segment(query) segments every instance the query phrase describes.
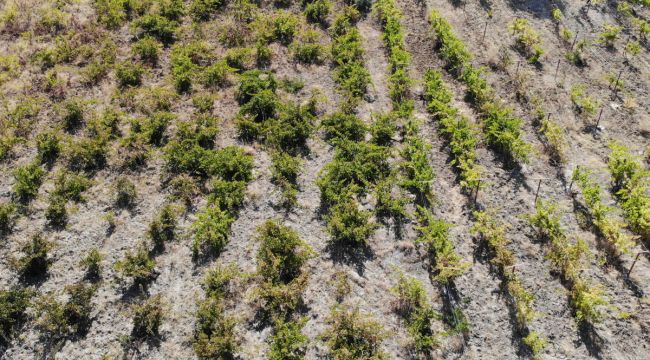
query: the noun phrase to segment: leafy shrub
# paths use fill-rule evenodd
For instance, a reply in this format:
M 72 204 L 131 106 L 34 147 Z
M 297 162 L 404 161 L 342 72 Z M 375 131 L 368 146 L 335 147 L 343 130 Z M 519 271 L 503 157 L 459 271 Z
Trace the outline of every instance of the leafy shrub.
M 426 293 L 421 282 L 414 278 L 409 278 L 400 273 L 400 278 L 397 285 L 390 290 L 397 296 L 395 307 L 396 312 L 402 316 L 406 321 L 408 331 L 412 338 L 413 346 L 416 351 L 427 356 L 433 349 L 439 345 L 439 341 L 433 332 L 432 328 L 432 321 L 440 317 L 426 301 Z
M 47 163 L 51 163 L 55 161 L 61 151 L 61 147 L 60 140 L 58 136 L 55 132 L 46 132 L 40 133 L 36 136 L 36 144 L 38 155 L 42 162 Z
M 622 29 L 622 27 L 609 24 L 606 24 L 603 29 L 603 30 L 599 35 L 599 42 L 603 44 L 608 47 L 613 47 L 615 41 L 618 37 Z
M 313 130 L 314 117 L 307 107 L 291 103 L 283 105 L 277 119 L 270 119 L 266 122 L 264 130 L 267 144 L 280 150 L 295 154 L 306 147 L 306 142 Z
M 381 351 L 380 347 L 386 335 L 382 327 L 379 323 L 367 316 L 360 313 L 358 309 L 352 309 L 339 306 L 334 306 L 327 320 L 329 327 L 320 337 L 327 342 L 326 343 L 330 350 L 330 355 L 334 360 L 353 359 L 380 359 L 384 357 L 384 353 Z
M 47 271 L 52 261 L 52 260 L 48 255 L 55 245 L 46 239 L 39 233 L 32 236 L 31 240 L 22 246 L 20 251 L 24 254 L 23 257 L 12 260 L 12 265 L 18 272 L 21 277 L 32 278 L 44 275 Z
M 195 353 L 199 360 L 222 359 L 233 358 L 235 353 L 240 350 L 240 342 L 237 338 L 234 330 L 236 325 L 236 320 L 231 316 L 225 314 L 223 304 L 221 299 L 211 297 L 198 303 L 198 307 L 193 346 Z
M 541 39 L 539 35 L 529 24 L 527 19 L 519 18 L 513 20 L 508 27 L 510 32 L 516 37 L 517 46 L 528 56 L 528 61 L 531 63 L 537 63 L 544 51 L 541 47 Z
M 365 246 L 369 237 L 373 234 L 378 225 L 369 221 L 372 215 L 370 211 L 364 210 L 360 210 L 357 202 L 353 200 L 342 200 L 331 208 L 326 218 L 328 231 L 332 237 L 332 243 L 348 246 Z
M 253 159 L 251 155 L 245 153 L 241 147 L 233 146 L 227 146 L 217 151 L 210 157 L 208 167 L 208 173 L 229 181 L 243 181 L 247 182 L 252 179 Z
M 141 304 L 133 306 L 133 320 L 132 337 L 139 339 L 155 337 L 159 336 L 159 328 L 162 323 L 164 314 L 164 305 L 161 294 L 157 294 L 148 298 Z
M 60 197 L 65 200 L 71 200 L 77 202 L 82 202 L 86 199 L 81 195 L 85 191 L 92 185 L 92 181 L 84 176 L 66 171 L 62 171 L 56 176 L 54 183 L 55 187 L 51 195 Z
M 419 235 L 416 241 L 426 246 L 428 252 L 431 257 L 435 279 L 442 284 L 448 284 L 461 275 L 468 269 L 470 265 L 463 261 L 456 251 L 453 243 L 449 238 L 448 231 L 452 226 L 440 219 L 436 219 L 430 211 L 423 207 L 417 207 L 417 217 L 420 224 L 417 228 Z
M 153 65 L 157 64 L 159 58 L 159 54 L 161 47 L 160 43 L 153 38 L 149 36 L 145 36 L 132 45 L 132 52 L 142 61 Z
M 130 5 L 128 1 L 120 0 L 96 0 L 94 4 L 98 18 L 98 22 L 110 29 L 115 29 L 122 25 L 127 18 L 127 14 L 129 10 Z
M 209 19 L 213 15 L 225 4 L 225 0 L 192 0 L 190 6 L 189 11 L 193 18 L 198 21 L 205 21 Z
M 372 137 L 372 142 L 378 145 L 383 146 L 389 146 L 392 142 L 397 130 L 396 118 L 393 112 L 389 114 L 373 114 L 373 123 L 370 128 L 370 132 Z
M 210 113 L 213 109 L 214 103 L 214 99 L 212 95 L 203 93 L 205 94 L 198 94 L 192 97 L 192 102 L 197 111 L 201 113 Z
M 0 203 L 0 235 L 8 234 L 12 229 L 14 224 L 15 218 L 16 206 L 12 203 Z
M 531 149 L 531 145 L 525 142 L 521 137 L 523 120 L 512 115 L 510 109 L 501 107 L 494 105 L 486 105 L 483 122 L 484 134 L 488 145 L 492 146 L 501 153 L 515 160 L 527 162 Z
M 61 197 L 55 195 L 50 197 L 49 203 L 48 207 L 45 212 L 45 217 L 51 225 L 58 226 L 62 226 L 66 224 L 67 218 L 67 212 L 66 207 L 67 201 Z
M 83 114 L 85 110 L 81 100 L 74 98 L 70 98 L 72 99 L 68 99 L 61 104 L 60 111 L 64 127 L 67 131 L 71 132 L 75 130 L 82 125 L 84 121 Z
M 589 211 L 593 223 L 612 248 L 610 249 L 616 255 L 629 253 L 634 244 L 631 237 L 622 231 L 623 224 L 610 215 L 613 209 L 603 203 L 601 195 L 601 187 L 591 178 L 591 174 L 588 170 L 584 170 L 577 167 L 572 174 L 572 182 L 575 182 L 581 190 L 585 204 Z
M 631 230 L 643 237 L 650 237 L 650 196 L 647 195 L 647 190 L 650 186 L 650 172 L 644 168 L 641 162 L 641 157 L 634 156 L 626 146 L 616 142 L 612 142 L 609 146 L 612 152 L 609 157 L 608 166 L 616 192 L 616 197 L 624 212 L 625 218 L 630 226 Z
M 514 255 L 506 246 L 511 242 L 506 236 L 506 226 L 497 220 L 492 212 L 484 211 L 478 211 L 473 214 L 476 220 L 473 231 L 479 234 L 482 238 L 492 250 L 492 258 L 489 262 L 496 267 L 500 274 L 505 274 L 514 265 L 515 261 Z
M 41 296 L 36 302 L 36 312 L 38 316 L 36 323 L 39 328 L 54 337 L 64 337 L 69 335 L 82 334 L 86 333 L 92 321 L 90 315 L 92 311 L 92 307 L 91 300 L 95 292 L 96 287 L 80 283 L 75 285 L 66 286 L 65 291 L 69 300 L 64 303 L 57 301 L 53 294 Z
M 274 16 L 273 21 L 273 39 L 280 42 L 284 45 L 287 45 L 292 42 L 298 26 L 299 21 L 296 15 L 290 13 L 285 11 L 280 11 Z
M 203 76 L 203 82 L 205 86 L 212 88 L 217 88 L 225 86 L 229 84 L 229 76 L 236 70 L 229 66 L 226 61 L 222 60 L 208 66 L 204 69 Z
M 238 277 L 239 271 L 235 265 L 229 265 L 231 266 L 220 267 L 216 267 L 208 271 L 203 282 L 203 287 L 206 293 L 206 296 L 210 298 L 221 299 L 227 298 L 232 295 L 231 282 Z
M 150 223 L 148 231 L 149 236 L 157 247 L 162 247 L 165 243 L 174 240 L 177 221 L 175 211 L 172 205 L 166 204 L 160 211 L 156 218 Z
M 236 214 L 238 209 L 243 205 L 247 183 L 244 181 L 230 181 L 219 179 L 214 179 L 211 183 L 210 193 L 208 199 L 209 204 L 218 206 L 219 208 L 232 214 Z
M 197 219 L 192 226 L 194 233 L 194 239 L 192 245 L 193 256 L 196 257 L 207 252 L 218 254 L 222 251 L 228 241 L 228 236 L 230 232 L 230 226 L 235 219 L 228 212 L 223 210 L 218 206 L 213 205 L 206 208 L 197 215 Z
M 427 202 L 431 202 L 433 197 L 431 187 L 435 178 L 435 174 L 433 168 L 429 165 L 427 155 L 431 147 L 420 138 L 421 137 L 414 135 L 418 132 L 414 132 L 406 136 L 404 142 L 407 145 L 402 149 L 401 154 L 404 161 L 400 164 L 400 168 L 403 172 L 405 176 L 401 183 L 402 186 L 408 189 L 415 194 L 418 198 Z
M 550 156 L 553 161 L 560 164 L 565 164 L 567 161 L 567 150 L 569 146 L 565 134 L 564 130 L 561 125 L 549 119 L 543 119 L 539 131 L 544 136 L 546 148 L 547 148 Z
M 27 319 L 26 309 L 31 306 L 31 300 L 34 295 L 34 291 L 30 289 L 17 287 L 13 287 L 0 290 L 0 335 L 0 344 L 7 346 L 12 338 L 22 325 Z
M 365 94 L 370 80 L 370 76 L 368 70 L 364 68 L 363 55 L 363 49 L 361 45 L 361 37 L 358 30 L 350 25 L 350 17 L 349 13 L 345 12 L 335 19 L 333 34 L 333 41 L 331 49 L 332 56 L 337 66 L 334 73 L 334 79 L 339 87 L 353 102 Z
M 320 42 L 320 34 L 313 30 L 308 30 L 300 34 L 297 41 L 295 41 L 291 48 L 293 57 L 295 60 L 305 64 L 319 64 L 323 62 L 325 58 L 325 47 Z
M 304 14 L 308 21 L 316 23 L 324 24 L 331 10 L 332 5 L 330 1 L 326 0 L 314 0 L 306 4 L 304 10 Z
M 275 93 L 270 90 L 262 90 L 261 92 L 252 96 L 249 101 L 240 107 L 240 115 L 237 120 L 237 125 L 239 132 L 242 137 L 254 139 L 264 132 L 264 124 L 266 120 L 276 117 L 277 112 L 280 106 L 279 98 Z
M 583 113 L 589 116 L 593 116 L 596 112 L 597 108 L 600 107 L 600 103 L 592 98 L 592 97 L 585 94 L 585 85 L 581 84 L 576 84 L 572 86 L 570 94 L 571 100 L 577 108 L 580 113 Z
M 538 333 L 534 331 L 530 331 L 527 336 L 522 339 L 523 343 L 530 348 L 534 356 L 539 356 L 539 353 L 546 347 L 547 343 L 546 339 L 545 339 Z M 556 10 L 560 9 L 553 9 Z
M 227 50 L 224 56 L 224 60 L 227 66 L 234 69 L 239 70 L 244 70 L 250 68 L 253 64 L 252 65 L 253 57 L 253 50 L 249 48 L 241 47 L 233 48 Z M 270 57 L 270 49 L 266 48 L 266 49 L 258 43 L 255 50 L 256 50 L 258 58 L 258 63 L 264 55 Z M 260 54 L 260 50 L 264 50 L 267 54 Z
M 28 201 L 32 199 L 36 196 L 46 174 L 46 173 L 37 162 L 32 162 L 32 163 L 18 167 L 14 171 L 15 182 L 13 186 L 13 190 L 18 198 L 22 201 Z
M 160 111 L 162 112 L 157 112 L 148 117 L 142 125 L 142 132 L 145 137 L 149 143 L 155 146 L 163 146 L 165 139 L 164 134 L 169 124 L 176 120 L 176 115 L 172 113 L 168 112 Z
M 296 197 L 298 192 L 297 178 L 300 170 L 301 162 L 298 157 L 294 157 L 285 152 L 275 152 L 272 157 L 272 181 L 281 187 L 284 200 L 284 204 L 288 209 L 296 205 L 297 201 Z
M 602 307 L 609 305 L 608 301 L 603 297 L 604 289 L 600 286 L 589 286 L 585 281 L 578 280 L 574 285 L 570 297 L 575 313 L 576 319 L 580 322 L 586 321 L 593 324 L 600 322 L 604 319 L 605 315 L 602 309 Z
M 117 179 L 115 185 L 115 203 L 117 207 L 124 208 L 128 208 L 132 207 L 135 203 L 137 196 L 136 188 L 134 184 L 126 177 L 122 176 Z
M 173 178 L 169 183 L 169 187 L 171 191 L 170 196 L 172 200 L 179 200 L 186 204 L 187 208 L 191 206 L 193 198 L 198 194 L 199 190 L 197 185 L 193 178 L 186 174 L 182 174 Z
M 132 23 L 133 28 L 138 30 L 142 37 L 148 35 L 157 39 L 164 44 L 169 44 L 173 42 L 175 37 L 175 33 L 178 27 L 178 23 L 160 15 L 149 14 L 141 17 Z
M 241 74 L 238 88 L 235 95 L 240 104 L 248 103 L 254 95 L 258 94 L 264 90 L 269 90 L 275 94 L 277 87 L 277 83 L 274 76 L 271 72 L 256 69 L 247 71 Z
M 99 278 L 101 275 L 101 262 L 103 258 L 102 254 L 96 248 L 92 248 L 87 254 L 80 262 L 81 266 L 85 267 L 86 276 L 90 278 Z
M 270 360 L 299 360 L 304 358 L 305 348 L 309 340 L 310 339 L 301 332 L 308 318 L 304 317 L 296 321 L 277 321 L 274 327 L 273 333 L 270 337 L 270 348 L 268 356 Z
M 151 256 L 144 244 L 138 244 L 136 251 L 127 251 L 123 259 L 118 261 L 114 265 L 115 270 L 122 276 L 133 279 L 133 283 L 137 285 L 146 283 L 155 277 L 155 260 Z
M 275 221 L 267 220 L 264 224 L 260 225 L 257 229 L 260 246 L 257 253 L 257 258 L 258 272 L 265 280 L 274 284 L 283 283 L 287 283 L 299 277 L 302 273 L 302 268 L 312 255 L 313 251 L 298 235 L 295 231 L 289 227 L 279 224 Z
M 321 125 L 325 130 L 327 139 L 357 141 L 363 140 L 368 130 L 367 126 L 363 122 L 363 121 L 353 114 L 348 114 L 341 112 L 337 112 L 322 120 Z
M 103 137 L 89 138 L 76 138 L 74 142 L 70 142 L 67 146 L 66 151 L 67 162 L 70 169 L 74 171 L 92 171 L 102 168 L 106 162 L 107 142 Z
M 336 150 L 333 161 L 324 167 L 317 183 L 321 191 L 322 199 L 328 204 L 332 204 L 354 193 L 363 193 L 371 186 L 387 176 L 390 170 L 388 159 L 389 152 L 387 148 L 364 142 L 357 143 L 345 141 L 340 143 Z
M 184 14 L 185 16 L 184 1 L 182 0 L 160 0 L 160 6 L 159 10 L 161 15 L 171 20 L 179 20 Z
M 142 81 L 142 76 L 144 72 L 144 68 L 140 65 L 135 63 L 127 62 L 123 62 L 116 65 L 116 75 L 118 83 L 121 87 L 140 86 Z

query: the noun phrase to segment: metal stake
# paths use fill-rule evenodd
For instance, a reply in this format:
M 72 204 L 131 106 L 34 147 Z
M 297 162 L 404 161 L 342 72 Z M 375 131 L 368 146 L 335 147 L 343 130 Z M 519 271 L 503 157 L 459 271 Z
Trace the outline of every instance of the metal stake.
M 601 107 L 598 118 L 596 123 L 596 127 L 600 126 L 599 125 L 599 123 L 601 119 L 603 111 L 604 108 Z
M 614 89 L 613 90 L 615 94 L 618 92 L 618 87 L 619 81 L 624 70 L 625 69 L 621 69 L 621 70 L 618 75 L 616 81 L 614 85 Z
M 629 270 L 628 269 L 627 277 L 629 278 L 630 275 L 639 257 L 642 253 L 648 253 L 648 251 L 642 251 L 637 253 L 633 262 Z
M 558 73 L 560 63 L 560 59 L 558 59 L 556 67 L 556 69 L 554 77 L 554 81 L 556 81 Z
M 481 43 L 482 42 L 483 44 L 486 35 L 486 31 L 488 26 L 489 20 L 487 20 L 485 25 L 483 34 L 482 39 Z
M 537 201 L 539 192 L 542 180 L 543 179 L 539 179 L 537 188 L 535 196 L 535 200 L 534 202 L 536 205 Z

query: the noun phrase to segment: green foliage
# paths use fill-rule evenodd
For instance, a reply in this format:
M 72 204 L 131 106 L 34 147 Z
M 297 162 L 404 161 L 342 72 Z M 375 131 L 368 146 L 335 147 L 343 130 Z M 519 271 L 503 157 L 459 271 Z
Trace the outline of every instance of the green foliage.
M 144 73 L 144 68 L 140 64 L 129 62 L 123 62 L 116 65 L 116 75 L 118 83 L 121 87 L 140 86 L 142 81 L 142 76 Z
M 623 225 L 617 220 L 610 215 L 613 209 L 603 203 L 601 196 L 601 188 L 591 177 L 590 170 L 582 170 L 577 166 L 572 175 L 572 181 L 576 183 L 581 190 L 585 204 L 592 218 L 592 222 L 597 228 L 603 237 L 612 246 L 611 250 L 617 255 L 629 253 L 634 244 L 630 236 L 623 232 Z
M 523 343 L 530 348 L 532 353 L 535 357 L 539 356 L 539 353 L 545 348 L 547 344 L 547 340 L 538 333 L 534 331 L 530 331 L 527 336 L 522 339 Z M 559 10 L 560 9 L 554 9 Z
M 484 211 L 478 211 L 473 214 L 476 220 L 473 231 L 479 234 L 487 243 L 492 252 L 491 264 L 497 267 L 498 271 L 501 275 L 508 276 L 512 271 L 512 267 L 515 263 L 515 259 L 513 254 L 506 246 L 511 242 L 506 236 L 506 226 L 497 220 L 492 212 Z
M 371 211 L 359 209 L 359 204 L 355 201 L 351 199 L 345 200 L 342 199 L 329 209 L 329 213 L 326 217 L 328 231 L 332 237 L 331 241 L 335 244 L 346 246 L 355 247 L 363 246 L 367 245 L 368 238 L 372 235 L 378 225 L 369 221 L 372 215 Z
M 517 18 L 510 23 L 508 27 L 510 32 L 515 36 L 517 45 L 522 52 L 527 56 L 530 63 L 537 63 L 544 51 L 541 47 L 541 38 L 537 32 L 530 26 L 527 19 L 521 18 Z
M 397 285 L 391 289 L 397 297 L 394 307 L 396 312 L 405 319 L 408 331 L 412 338 L 413 346 L 416 352 L 423 354 L 424 357 L 430 356 L 432 350 L 439 346 L 439 341 L 433 332 L 432 327 L 432 321 L 440 317 L 426 299 L 427 296 L 422 284 L 419 280 L 400 274 L 400 278 Z
M 47 294 L 42 296 L 35 301 L 35 311 L 37 315 L 36 322 L 37 327 L 51 337 L 58 338 L 76 335 L 85 334 L 90 326 L 92 320 L 90 316 L 92 311 L 92 306 L 91 301 L 96 289 L 94 286 L 79 283 L 74 285 L 66 286 L 65 291 L 69 300 L 64 303 L 57 300 L 54 293 Z
M 297 16 L 286 11 L 279 11 L 273 18 L 273 25 L 272 32 L 273 40 L 277 41 L 284 45 L 290 44 L 293 40 L 294 36 L 296 33 L 299 22 L 299 20 Z
M 305 64 L 319 64 L 323 62 L 325 58 L 325 47 L 320 42 L 320 33 L 310 28 L 309 30 L 301 32 L 298 36 L 298 38 L 291 47 L 292 53 L 295 60 Z M 316 0 L 320 2 L 324 0 Z
M 257 254 L 257 270 L 263 282 L 258 291 L 258 295 L 264 303 L 264 308 L 268 313 L 281 316 L 289 314 L 294 311 L 301 299 L 301 294 L 307 284 L 308 274 L 302 271 L 305 264 L 313 255 L 313 251 L 304 241 L 300 239 L 295 231 L 272 220 L 268 220 L 257 228 L 260 245 Z
M 16 259 L 12 259 L 11 263 L 12 267 L 16 269 L 21 277 L 32 278 L 44 275 L 52 262 L 52 260 L 48 255 L 55 245 L 46 239 L 39 233 L 37 233 L 26 243 L 22 246 L 20 250 L 24 255 L 20 258 Z
M 106 164 L 107 142 L 105 138 L 100 136 L 93 138 L 76 138 L 67 145 L 66 150 L 66 155 L 68 166 L 72 171 L 85 171 L 87 172 L 100 169 Z
M 325 24 L 327 18 L 330 13 L 332 6 L 331 2 L 327 0 L 315 0 L 307 3 L 304 8 L 304 14 L 308 21 L 315 23 Z
M 160 43 L 152 37 L 148 36 L 145 36 L 132 45 L 132 51 L 134 55 L 138 57 L 142 61 L 148 63 L 152 65 L 156 65 L 158 61 L 161 48 L 162 47 Z
M 129 208 L 133 206 L 137 198 L 137 193 L 135 185 L 125 176 L 121 176 L 116 180 L 115 184 L 114 193 L 115 193 L 114 197 L 116 206 L 122 208 Z
M 127 251 L 123 259 L 118 261 L 114 264 L 114 268 L 121 276 L 133 279 L 133 284 L 144 284 L 146 283 L 155 277 L 155 269 L 156 262 L 151 256 L 144 244 L 138 244 L 136 251 Z
M 99 278 L 101 275 L 101 262 L 103 258 L 102 254 L 96 248 L 92 248 L 87 254 L 80 262 L 81 266 L 85 267 L 86 272 L 86 276 L 90 278 Z
M 476 188 L 481 177 L 481 169 L 476 163 L 476 157 L 475 152 L 478 142 L 478 137 L 476 129 L 466 118 L 458 116 L 456 109 L 451 107 L 452 94 L 443 82 L 441 73 L 430 69 L 425 72 L 424 79 L 424 97 L 427 104 L 428 111 L 433 114 L 440 124 L 440 132 L 444 137 L 448 144 L 452 158 L 451 163 L 459 172 L 460 180 L 460 184 L 463 188 L 470 189 Z
M 193 18 L 197 21 L 205 21 L 209 20 L 212 16 L 224 6 L 226 1 L 222 0 L 192 0 L 190 4 L 189 11 Z
M 604 45 L 608 47 L 613 47 L 616 39 L 618 39 L 620 33 L 622 29 L 622 27 L 610 24 L 606 24 L 603 29 L 603 30 L 599 35 L 599 42 Z
M 228 236 L 230 232 L 230 226 L 235 219 L 232 215 L 222 209 L 217 205 L 213 205 L 207 207 L 197 215 L 197 219 L 192 226 L 194 234 L 194 239 L 192 245 L 193 256 L 197 257 L 208 252 L 219 254 L 228 242 Z
M 452 226 L 440 219 L 435 218 L 429 210 L 423 207 L 417 207 L 417 217 L 420 224 L 417 228 L 419 235 L 416 241 L 425 245 L 431 258 L 435 276 L 435 280 L 443 284 L 448 284 L 461 275 L 471 266 L 463 261 L 456 251 L 453 243 L 449 238 L 448 231 Z
M 82 125 L 84 121 L 83 114 L 85 111 L 84 105 L 80 99 L 76 98 L 69 98 L 64 101 L 61 105 L 59 109 L 62 119 L 64 128 L 68 131 L 71 132 L 75 130 Z
M 417 134 L 417 128 L 413 128 L 414 124 L 410 124 L 412 130 L 409 134 L 405 136 L 404 141 L 405 146 L 401 149 L 401 155 L 404 161 L 400 164 L 400 168 L 405 175 L 400 185 L 408 189 L 421 199 L 431 202 L 433 196 L 431 188 L 435 178 L 435 174 L 433 169 L 429 164 L 427 155 L 431 148 L 431 146 L 424 142 Z
M 353 114 L 349 114 L 342 112 L 336 112 L 322 120 L 321 125 L 325 130 L 327 138 L 336 142 L 340 140 L 357 141 L 363 140 L 369 128 L 363 123 L 363 121 Z
M 172 241 L 175 237 L 175 232 L 177 224 L 177 220 L 175 210 L 173 206 L 169 204 L 165 204 L 162 208 L 154 220 L 149 224 L 148 235 L 157 247 L 163 247 L 165 243 Z
M 546 117 L 541 123 L 539 131 L 544 137 L 547 150 L 552 160 L 557 163 L 564 164 L 567 162 L 567 152 L 569 145 L 564 130 L 559 123 L 553 121 Z
M 219 179 L 214 179 L 211 183 L 210 193 L 208 199 L 208 204 L 215 205 L 219 207 L 219 208 L 232 214 L 236 214 L 238 209 L 243 205 L 245 194 L 246 196 L 246 190 L 247 182 L 243 181 L 230 181 Z
M 570 94 L 571 100 L 577 108 L 580 113 L 584 113 L 588 116 L 593 116 L 596 112 L 596 110 L 600 107 L 600 103 L 592 98 L 591 96 L 585 94 L 586 89 L 584 84 L 576 84 L 572 86 Z
M 309 339 L 307 336 L 303 335 L 301 331 L 308 319 L 305 317 L 295 321 L 284 321 L 280 320 L 276 322 L 273 333 L 270 337 L 270 348 L 268 356 L 270 360 L 299 360 L 304 359 L 305 352 L 305 348 L 308 343 Z
M 36 161 L 29 164 L 17 167 L 13 173 L 15 181 L 12 188 L 17 197 L 22 201 L 28 201 L 32 199 L 36 196 L 46 174 L 46 173 Z
M 235 353 L 239 351 L 240 347 L 240 342 L 237 338 L 235 332 L 236 320 L 225 313 L 223 303 L 221 299 L 213 297 L 209 297 L 198 304 L 197 318 L 193 346 L 194 350 L 199 360 L 226 359 L 233 358 Z
M 380 346 L 387 335 L 380 324 L 366 315 L 362 315 L 357 308 L 352 309 L 341 306 L 334 306 L 327 320 L 329 327 L 321 336 L 329 348 L 331 357 L 336 360 L 375 359 L 381 359 L 385 358 L 385 354 L 381 351 Z
M 159 328 L 162 323 L 164 314 L 164 305 L 161 294 L 157 294 L 146 299 L 142 304 L 134 305 L 132 310 L 133 312 L 133 322 L 132 337 L 140 339 L 146 338 L 157 337 L 159 334 Z
M 51 225 L 58 226 L 64 226 L 67 220 L 66 200 L 59 196 L 50 196 L 49 203 L 48 207 L 45 212 L 45 217 Z
M 290 208 L 296 205 L 298 189 L 297 180 L 301 164 L 300 158 L 292 156 L 285 152 L 274 152 L 272 158 L 272 181 L 276 183 L 281 188 L 285 207 Z
M 212 112 L 214 105 L 214 97 L 210 94 L 205 93 L 201 93 L 196 95 L 192 97 L 192 103 L 199 113 L 208 113 Z
M 531 145 L 525 142 L 521 137 L 523 132 L 521 128 L 523 124 L 523 120 L 512 115 L 511 109 L 492 104 L 488 104 L 485 108 L 483 123 L 483 129 L 487 143 L 501 153 L 517 161 L 527 162 L 531 149 Z
M 137 30 L 137 31 L 141 37 L 148 35 L 157 39 L 166 45 L 173 42 L 175 38 L 175 33 L 178 28 L 178 23 L 163 16 L 152 14 L 147 14 L 132 22 L 132 27 Z
M 387 176 L 391 170 L 388 162 L 389 152 L 388 148 L 365 142 L 342 141 L 337 148 L 332 162 L 326 165 L 321 172 L 317 183 L 321 191 L 321 195 L 326 204 L 333 204 L 343 199 L 348 199 L 351 194 L 366 192 L 371 186 Z
M 31 306 L 31 300 L 34 295 L 34 291 L 32 289 L 16 287 L 9 288 L 0 290 L 0 345 L 7 346 L 13 337 L 17 332 L 28 317 L 26 313 L 27 308 Z
M 65 171 L 61 171 L 55 179 L 54 184 L 54 189 L 51 193 L 51 196 L 57 196 L 63 199 L 78 202 L 84 202 L 85 198 L 81 195 L 85 191 L 92 185 L 92 181 L 85 176 Z
M 339 16 L 337 16 L 331 29 L 333 40 L 331 49 L 331 53 L 336 65 L 334 73 L 334 79 L 338 86 L 345 96 L 349 97 L 351 102 L 355 102 L 366 93 L 367 87 L 370 82 L 370 76 L 368 70 L 364 68 L 363 55 L 364 51 L 361 43 L 362 39 L 358 30 L 354 27 L 353 23 L 358 19 L 359 12 L 348 6 Z
M 574 309 L 576 318 L 580 322 L 585 321 L 591 323 L 596 323 L 601 322 L 605 316 L 601 307 L 609 305 L 608 301 L 603 297 L 604 289 L 600 286 L 590 286 L 585 282 L 579 279 L 574 285 L 570 297 Z
M 202 76 L 204 85 L 210 88 L 219 88 L 225 86 L 229 84 L 229 78 L 230 74 L 234 73 L 235 69 L 229 66 L 226 61 L 222 60 L 210 65 L 205 68 Z
M 231 282 L 238 277 L 239 271 L 235 265 L 229 265 L 231 266 L 220 267 L 216 267 L 208 271 L 204 280 L 203 287 L 206 293 L 206 297 L 210 298 L 221 299 L 226 298 L 232 295 Z
M 467 66 L 472 57 L 470 52 L 466 48 L 462 41 L 456 37 L 450 25 L 440 13 L 435 10 L 430 12 L 429 21 L 436 35 L 436 39 L 438 43 L 440 55 L 446 61 L 447 61 L 452 71 L 456 74 L 461 74 L 463 69 Z
M 10 202 L 5 203 L 0 203 L 0 235 L 4 235 L 10 232 L 13 228 L 16 216 L 16 206 Z
M 617 200 L 620 204 L 624 212 L 625 218 L 630 226 L 631 230 L 645 238 L 650 238 L 650 197 L 648 194 L 648 188 L 650 188 L 650 172 L 643 167 L 641 157 L 636 156 L 631 153 L 629 148 L 617 142 L 611 142 L 609 146 L 612 152 L 609 157 L 608 167 L 610 172 L 616 193 Z

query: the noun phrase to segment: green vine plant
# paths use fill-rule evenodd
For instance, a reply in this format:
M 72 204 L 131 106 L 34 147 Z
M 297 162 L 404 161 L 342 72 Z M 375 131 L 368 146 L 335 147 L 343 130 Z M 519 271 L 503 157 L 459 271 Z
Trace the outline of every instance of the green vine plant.
M 604 204 L 602 198 L 602 191 L 597 182 L 592 179 L 591 171 L 577 167 L 572 174 L 572 182 L 577 184 L 582 193 L 582 197 L 591 217 L 593 223 L 609 246 L 608 248 L 614 256 L 620 256 L 623 254 L 629 254 L 634 244 L 632 237 L 624 233 L 622 223 L 613 217 L 612 213 L 614 209 Z
M 535 296 L 528 290 L 527 290 L 515 272 L 516 262 L 515 255 L 507 248 L 511 241 L 507 238 L 506 234 L 507 226 L 503 224 L 495 218 L 494 210 L 474 211 L 475 223 L 473 230 L 486 242 L 491 254 L 490 264 L 494 267 L 503 280 L 506 289 L 510 297 L 510 301 L 515 310 L 517 327 L 522 337 L 522 342 L 528 346 L 530 350 L 537 356 L 540 350 L 540 344 L 545 342 L 538 332 L 530 329 L 532 321 L 538 317 L 539 313 L 535 310 L 534 306 Z
M 626 220 L 631 230 L 647 241 L 650 240 L 650 196 L 648 196 L 648 189 L 650 186 L 650 171 L 643 167 L 641 157 L 633 155 L 628 147 L 618 142 L 611 142 L 609 145 L 611 151 L 608 163 L 608 168 L 611 176 L 616 198 L 622 209 Z
M 522 130 L 523 120 L 513 115 L 511 109 L 503 105 L 485 79 L 483 74 L 484 70 L 474 67 L 471 63 L 471 54 L 463 43 L 454 33 L 449 23 L 434 9 L 430 14 L 429 21 L 435 34 L 439 55 L 447 62 L 450 73 L 467 86 L 467 96 L 481 114 L 482 128 L 487 144 L 509 160 L 527 163 L 532 147 L 522 137 Z
M 600 284 L 594 284 L 584 277 L 584 271 L 591 255 L 588 246 L 584 240 L 578 239 L 574 242 L 570 241 L 565 229 L 561 225 L 561 219 L 562 215 L 556 205 L 549 201 L 539 200 L 536 204 L 535 213 L 524 216 L 536 230 L 539 238 L 549 244 L 545 255 L 551 264 L 551 271 L 560 274 L 564 285 L 569 291 L 569 302 L 576 320 L 579 324 L 584 323 L 594 324 L 602 321 L 605 317 L 604 307 L 610 305 L 604 297 L 604 287 Z

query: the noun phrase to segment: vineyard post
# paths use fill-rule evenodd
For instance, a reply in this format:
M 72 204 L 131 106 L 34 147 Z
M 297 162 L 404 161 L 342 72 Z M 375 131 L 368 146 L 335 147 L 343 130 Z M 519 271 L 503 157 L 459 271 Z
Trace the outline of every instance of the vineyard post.
M 486 21 L 484 29 L 482 38 L 481 43 L 483 43 L 486 35 L 486 31 L 488 26 L 489 20 L 486 20 Z
M 556 69 L 554 77 L 554 81 L 557 81 L 557 77 L 559 69 L 560 63 L 560 59 L 558 59 L 556 67 Z
M 519 68 L 521 64 L 521 61 L 518 61 L 515 75 L 516 77 L 518 74 Z
M 635 265 L 638 260 L 639 256 L 643 253 L 648 253 L 648 251 L 641 251 L 637 253 L 633 262 L 628 271 L 627 275 L 628 279 Z
M 598 128 L 599 124 L 600 121 L 602 116 L 603 110 L 605 108 L 601 107 L 597 121 L 595 127 Z
M 474 203 L 476 206 L 478 194 L 480 188 L 481 180 L 480 178 L 477 183 L 477 184 L 474 197 Z
M 539 192 L 542 180 L 543 179 L 539 179 L 538 182 L 537 189 L 536 191 L 534 203 L 536 204 L 538 199 Z
M 578 37 L 579 31 L 577 31 L 572 44 L 571 47 L 572 51 L 573 50 Z
M 613 90 L 614 94 L 617 94 L 618 90 L 618 85 L 622 74 L 624 70 L 624 69 L 625 68 L 621 69 L 616 79 Z

